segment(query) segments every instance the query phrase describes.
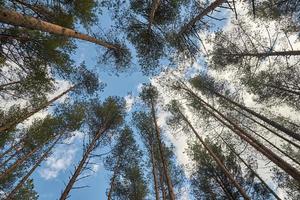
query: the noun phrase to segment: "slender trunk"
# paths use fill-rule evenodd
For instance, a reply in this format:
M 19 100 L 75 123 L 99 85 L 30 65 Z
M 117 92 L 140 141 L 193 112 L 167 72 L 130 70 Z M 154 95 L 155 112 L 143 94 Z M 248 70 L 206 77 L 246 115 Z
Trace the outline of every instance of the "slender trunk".
M 49 17 L 54 14 L 55 13 L 53 13 L 44 7 L 42 6 L 38 6 L 40 5 L 35 6 L 30 4 L 25 1 L 21 0 L 12 0 L 14 1 L 21 5 L 22 5 L 30 9 L 35 12 L 35 13 L 39 15 L 43 14 L 43 15 L 45 14 L 49 16 L 47 17 Z
M 28 153 L 27 154 L 23 156 L 19 159 L 12 165 L 6 170 L 1 174 L 0 175 L 0 180 L 4 178 L 8 175 L 9 175 L 22 164 L 23 164 L 23 162 L 30 158 L 33 154 L 37 152 L 44 144 L 49 143 L 47 142 L 51 139 L 48 139 L 47 141 L 37 146 Z
M 64 200 L 68 198 L 69 197 L 69 193 L 73 187 L 78 177 L 84 169 L 87 163 L 86 163 L 89 157 L 91 152 L 96 148 L 97 142 L 102 134 L 107 130 L 105 129 L 100 129 L 93 139 L 84 153 L 84 154 L 76 169 L 68 183 L 65 188 L 61 195 L 60 200 Z
M 53 143 L 43 155 L 39 158 L 35 164 L 31 169 L 21 180 L 14 189 L 10 192 L 6 198 L 6 200 L 8 200 L 13 199 L 14 195 L 20 190 L 23 185 L 36 169 L 36 168 L 40 166 L 41 162 L 48 156 L 54 147 L 60 139 L 61 138 L 61 134 Z
M 220 137 L 222 140 L 230 150 L 231 151 L 236 155 L 249 170 L 258 178 L 261 182 L 272 194 L 277 200 L 281 200 L 281 199 L 268 185 L 259 175 L 259 174 L 256 173 L 256 171 L 254 171 L 250 165 L 239 155 L 241 154 L 236 153 L 236 151 L 220 136 Z
M 287 128 L 268 118 L 252 110 L 247 107 L 240 104 L 221 94 L 213 90 L 209 89 L 211 91 L 217 96 L 222 98 L 234 105 L 237 106 L 243 110 L 244 110 L 251 114 L 260 119 L 266 123 L 281 131 L 285 133 L 291 137 L 299 141 L 300 141 L 300 135 Z
M 152 24 L 153 24 L 155 13 L 160 4 L 160 0 L 153 0 L 152 3 L 151 10 L 149 16 L 149 20 L 148 29 L 150 32 L 151 28 Z
M 23 141 L 21 139 L 20 141 L 16 143 L 11 145 L 11 147 L 1 154 L 0 155 L 0 159 L 1 159 L 6 155 L 10 153 L 15 149 L 16 151 L 16 147 L 20 145 Z
M 250 53 L 240 53 L 226 54 L 222 54 L 219 56 L 230 56 L 247 57 L 254 57 L 261 58 L 271 56 L 299 56 L 300 54 L 300 50 L 297 50 L 293 51 L 282 51 L 266 52 Z
M 150 144 L 151 147 L 149 148 L 151 148 L 150 151 L 151 156 L 152 170 L 154 184 L 155 194 L 156 200 L 159 200 L 158 182 L 157 180 L 156 169 L 156 165 L 154 157 L 153 144 Z
M 21 81 L 12 81 L 14 82 L 10 82 L 5 84 L 0 85 L 0 90 L 3 90 L 5 87 L 17 84 L 21 83 Z
M 279 167 L 284 170 L 287 174 L 291 175 L 294 179 L 299 180 L 300 180 L 300 172 L 284 160 L 262 144 L 249 134 L 241 128 L 230 119 L 214 108 L 214 107 L 207 103 L 194 93 L 190 90 L 185 88 L 181 88 L 183 89 L 193 96 L 202 104 L 204 109 L 207 111 L 215 118 L 220 122 L 231 130 L 252 146 L 258 151 L 260 152 L 268 158 Z M 216 112 L 219 116 L 215 115 Z M 227 121 L 228 123 L 225 122 Z
M 263 137 L 263 136 L 259 134 L 254 130 L 247 126 L 243 124 L 240 125 L 242 125 L 253 133 L 260 138 L 273 147 L 278 151 L 300 166 L 300 165 L 299 161 L 292 157 L 282 150 L 275 145 L 267 139 Z
M 172 182 L 168 172 L 168 165 L 165 159 L 164 153 L 161 141 L 160 131 L 157 123 L 155 111 L 153 100 L 152 98 L 151 101 L 151 110 L 152 116 L 155 126 L 156 137 L 157 137 L 159 149 L 160 155 L 162 161 L 163 169 L 167 183 L 169 194 L 171 200 L 175 200 L 175 194 L 173 188 Z
M 300 145 L 299 145 L 292 141 L 287 139 L 287 138 L 284 137 L 274 131 L 258 121 L 249 116 L 235 108 L 230 106 L 230 108 L 231 108 L 247 118 L 258 124 L 267 130 L 279 137 L 289 143 L 300 149 Z
M 114 188 L 115 182 L 115 178 L 117 177 L 119 170 L 121 160 L 120 156 L 121 158 L 121 154 L 119 157 L 118 155 L 118 159 L 115 167 L 114 168 L 113 175 L 111 179 L 110 186 L 110 188 L 107 196 L 107 200 L 111 200 L 112 193 Z
M 160 184 L 161 187 L 160 187 L 162 195 L 162 199 L 164 200 L 168 199 L 166 197 L 166 193 L 165 189 L 164 184 L 163 176 L 161 172 L 159 172 L 159 176 Z
M 181 28 L 177 35 L 180 36 L 188 32 L 194 27 L 196 23 L 211 12 L 215 10 L 215 9 L 226 1 L 227 0 L 216 0 L 212 3 L 199 14 L 193 18 L 186 24 Z
M 297 91 L 289 89 L 284 87 L 280 87 L 269 84 L 262 84 L 264 85 L 268 87 L 269 87 L 279 90 L 289 93 L 300 96 L 300 91 Z
M 223 183 L 219 178 L 219 177 L 215 175 L 214 179 L 215 179 L 218 184 L 222 189 L 226 197 L 231 200 L 235 200 L 235 199 L 232 195 L 230 191 L 228 191 L 228 190 Z
M 223 163 L 218 157 L 205 142 L 194 128 L 190 122 L 179 109 L 179 112 L 182 118 L 187 124 L 191 129 L 192 131 L 204 147 L 208 152 L 209 154 L 214 160 L 221 169 L 226 176 L 227 177 L 228 177 L 232 184 L 236 187 L 239 192 L 244 198 L 245 199 L 250 200 L 250 198 L 246 193 L 245 191 L 240 185 L 234 178 L 224 165 Z
M 70 37 L 79 39 L 91 42 L 112 50 L 117 50 L 120 48 L 117 46 L 109 43 L 98 39 L 88 35 L 80 33 L 74 30 L 54 24 L 28 16 L 25 16 L 17 12 L 11 10 L 3 9 L 5 8 L 0 8 L 0 22 L 16 26 L 19 26 L 31 29 L 38 30 L 67 37 Z
M 63 96 L 71 91 L 76 87 L 74 86 L 73 86 L 68 89 L 60 94 L 49 101 L 40 106 L 41 107 L 36 108 L 20 117 L 20 118 L 15 120 L 15 121 L 5 124 L 7 125 L 0 126 L 0 133 L 3 132 L 7 131 L 11 129 L 20 123 L 24 121 L 38 112 L 46 108 L 54 102 L 59 99 Z
M 18 153 L 23 149 L 20 148 L 16 150 L 10 157 L 0 164 L 0 168 L 3 168 L 4 170 L 4 166 L 17 155 L 18 155 Z

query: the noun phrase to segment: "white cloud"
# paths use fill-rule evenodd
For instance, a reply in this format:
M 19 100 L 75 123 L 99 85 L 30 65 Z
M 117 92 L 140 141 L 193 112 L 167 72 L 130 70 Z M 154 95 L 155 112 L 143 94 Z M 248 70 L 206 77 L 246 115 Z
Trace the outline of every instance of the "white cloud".
M 127 112 L 130 112 L 134 103 L 135 99 L 133 95 L 129 94 L 128 95 L 124 97 L 126 102 L 126 108 Z
M 79 151 L 79 148 L 77 144 L 76 146 L 76 142 L 80 141 L 83 137 L 83 133 L 81 132 L 74 132 L 72 137 L 69 138 L 64 140 L 65 144 L 57 147 L 54 152 L 51 156 L 46 159 L 45 165 L 39 172 L 42 178 L 49 180 L 57 177 L 61 171 L 68 169 L 68 168 L 74 161 L 75 156 L 77 151 Z

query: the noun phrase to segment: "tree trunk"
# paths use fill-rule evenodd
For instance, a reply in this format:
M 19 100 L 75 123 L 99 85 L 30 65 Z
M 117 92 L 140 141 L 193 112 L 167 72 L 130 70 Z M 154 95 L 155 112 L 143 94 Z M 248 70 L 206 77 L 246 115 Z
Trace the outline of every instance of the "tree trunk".
M 161 188 L 162 198 L 164 200 L 168 199 L 166 197 L 166 193 L 164 185 L 163 176 L 161 172 L 159 172 L 159 176 L 160 184 Z
M 95 148 L 100 137 L 106 130 L 105 128 L 101 128 L 95 136 L 84 153 L 84 154 L 76 169 L 68 183 L 63 192 L 61 195 L 60 200 L 64 200 L 68 198 L 69 197 L 69 193 L 73 187 L 78 177 L 84 169 L 87 163 L 86 163 L 90 155 L 90 154 Z
M 27 154 L 23 156 L 19 159 L 11 166 L 1 174 L 0 175 L 0 180 L 4 178 L 5 176 L 9 175 L 25 161 L 31 157 L 29 156 L 31 156 L 39 150 L 43 145 L 47 143 L 50 139 L 47 140 L 47 141 L 37 146 L 28 153 Z
M 276 149 L 278 151 L 300 166 L 300 165 L 299 161 L 292 157 L 282 150 L 275 145 L 267 139 L 263 137 L 263 136 L 259 134 L 254 130 L 247 126 L 243 124 L 240 125 L 242 125 L 253 133 L 260 138 Z
M 153 144 L 150 144 L 151 148 L 150 146 L 151 150 L 150 148 L 151 159 L 152 167 L 152 172 L 154 184 L 155 194 L 156 200 L 159 200 L 158 182 L 157 180 L 156 169 L 156 165 L 154 157 Z
M 226 197 L 231 200 L 235 200 L 235 199 L 232 195 L 230 191 L 228 191 L 228 190 L 223 183 L 216 174 L 214 178 L 218 184 L 222 189 Z
M 164 153 L 161 141 L 160 131 L 157 123 L 155 111 L 153 100 L 152 98 L 151 100 L 151 110 L 152 116 L 155 126 L 156 137 L 157 137 L 159 149 L 160 155 L 162 161 L 163 169 L 167 183 L 169 194 L 171 200 L 175 200 L 175 196 L 171 179 L 168 172 L 168 165 L 165 159 Z
M 17 146 L 18 146 L 23 142 L 22 139 L 20 141 L 16 143 L 11 145 L 11 147 L 6 150 L 6 151 L 1 154 L 0 155 L 0 160 L 6 155 L 10 153 L 15 149 L 15 151 Z
M 247 57 L 254 57 L 261 58 L 271 56 L 299 56 L 300 54 L 300 50 L 297 50 L 293 51 L 282 51 L 266 52 L 250 53 L 240 53 L 226 54 L 222 54 L 219 56 L 230 56 Z
M 268 185 L 259 175 L 259 174 L 256 173 L 256 171 L 254 171 L 250 165 L 245 161 L 244 160 L 240 155 L 241 154 L 236 153 L 236 151 L 220 136 L 220 137 L 222 140 L 231 151 L 236 155 L 249 170 L 258 178 L 261 182 L 272 194 L 277 200 L 281 200 L 281 199 Z
M 16 26 L 20 26 L 23 27 L 30 29 L 39 30 L 45 32 L 47 32 L 58 35 L 75 38 L 91 42 L 112 50 L 119 50 L 119 47 L 115 45 L 109 43 L 98 39 L 88 35 L 80 33 L 74 30 L 54 24 L 28 16 L 25 16 L 17 12 L 11 10 L 3 9 L 5 8 L 0 8 L 0 22 Z
M 262 84 L 265 85 L 267 87 L 269 87 L 279 90 L 289 93 L 300 96 L 300 91 L 297 91 L 289 89 L 284 87 L 280 87 L 269 84 Z
M 264 155 L 279 167 L 284 170 L 287 174 L 291 175 L 294 179 L 299 180 L 300 180 L 300 175 L 299 171 L 292 166 L 273 152 L 258 141 L 245 131 L 236 124 L 229 118 L 224 115 L 209 104 L 207 103 L 194 93 L 190 90 L 185 88 L 181 88 L 183 89 L 193 96 L 202 104 L 204 109 L 207 111 L 215 118 L 220 122 L 231 130 L 256 149 L 256 150 L 260 152 Z M 216 112 L 219 116 L 215 115 Z M 227 121 L 228 123 L 225 122 Z
M 5 161 L 0 164 L 0 169 L 3 168 L 4 170 L 5 165 L 19 153 L 22 149 L 23 148 L 20 148 L 16 150 L 13 154 L 9 156 L 9 158 L 5 160 Z
M 179 114 L 180 114 L 182 118 L 187 124 L 191 129 L 192 131 L 201 143 L 208 152 L 209 154 L 214 160 L 221 169 L 226 176 L 227 177 L 228 177 L 232 184 L 236 187 L 239 192 L 244 198 L 245 199 L 250 200 L 250 198 L 245 191 L 240 185 L 234 178 L 227 169 L 224 165 L 223 163 L 218 157 L 205 142 L 194 128 L 190 122 L 179 109 Z
M 152 26 L 155 14 L 156 11 L 160 4 L 160 0 L 152 0 L 152 4 L 151 9 L 149 16 L 149 19 L 148 30 L 151 31 L 151 26 Z
M 112 192 L 114 188 L 115 182 L 115 178 L 117 177 L 119 170 L 121 160 L 120 156 L 121 158 L 121 154 L 118 158 L 116 165 L 114 168 L 113 175 L 111 179 L 110 186 L 110 188 L 107 196 L 107 200 L 111 200 Z
M 193 18 L 186 24 L 181 28 L 177 35 L 179 36 L 179 37 L 188 32 L 194 27 L 196 23 L 208 14 L 213 11 L 219 6 L 225 2 L 227 0 L 216 0 L 212 3 L 199 14 Z
M 14 82 L 7 83 L 0 85 L 0 92 L 2 89 L 3 91 L 5 87 L 17 84 L 21 83 L 21 81 L 12 81 Z
M 235 108 L 230 106 L 230 108 L 231 108 L 247 118 L 258 124 L 267 130 L 279 137 L 289 143 L 300 149 L 300 145 L 299 145 L 292 141 L 287 139 L 287 138 L 284 137 L 274 131 L 263 124 L 259 122 L 251 117 L 247 115 Z
M 212 92 L 217 96 L 222 98 L 234 105 L 237 106 L 243 110 L 244 110 L 251 114 L 260 119 L 266 123 L 281 131 L 285 133 L 291 137 L 299 141 L 300 141 L 300 135 L 288 129 L 274 121 L 252 110 L 247 107 L 240 104 L 221 94 L 211 89 L 207 88 L 208 89 Z
M 51 104 L 62 97 L 63 96 L 71 91 L 76 87 L 74 86 L 73 86 L 68 89 L 60 94 L 49 101 L 45 103 L 41 106 L 37 108 L 36 108 L 29 112 L 25 114 L 20 118 L 15 120 L 15 121 L 5 124 L 7 125 L 0 126 L 0 133 L 3 132 L 7 131 L 11 129 L 20 123 L 24 121 L 38 112 L 46 108 Z
M 6 196 L 6 200 L 10 200 L 13 199 L 14 195 L 20 190 L 23 185 L 31 175 L 36 169 L 36 168 L 40 166 L 41 163 L 49 154 L 60 139 L 62 135 L 60 135 L 53 143 L 43 155 L 39 158 L 35 164 L 31 169 L 21 180 L 13 190 Z

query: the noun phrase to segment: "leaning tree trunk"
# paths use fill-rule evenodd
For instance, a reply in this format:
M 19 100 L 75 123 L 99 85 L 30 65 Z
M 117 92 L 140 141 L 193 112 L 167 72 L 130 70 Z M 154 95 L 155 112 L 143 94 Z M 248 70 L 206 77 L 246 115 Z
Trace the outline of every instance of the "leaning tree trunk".
M 17 84 L 21 83 L 21 81 L 15 81 L 11 82 L 0 85 L 0 91 L 5 89 L 5 87 L 6 87 Z
M 31 29 L 38 30 L 45 32 L 47 32 L 58 35 L 75 38 L 91 42 L 112 50 L 117 50 L 120 48 L 117 46 L 109 43 L 85 34 L 80 33 L 74 30 L 54 24 L 28 16 L 25 16 L 17 12 L 11 10 L 3 9 L 5 8 L 0 8 L 0 22 L 16 26 L 19 26 Z
M 249 200 L 251 199 L 240 185 L 234 178 L 224 165 L 223 163 L 218 157 L 212 150 L 205 142 L 200 136 L 190 122 L 183 113 L 179 110 L 179 113 L 182 118 L 191 129 L 192 131 L 204 147 L 208 152 L 209 154 L 214 160 L 221 169 L 226 176 L 227 177 L 228 177 L 232 184 L 236 187 L 239 192 L 244 198 L 245 199 Z
M 80 162 L 68 183 L 61 195 L 60 200 L 64 200 L 68 198 L 70 192 L 78 177 L 84 169 L 87 163 L 87 161 L 90 155 L 95 148 L 96 148 L 97 142 L 101 136 L 106 130 L 107 129 L 104 128 L 100 129 L 91 142 L 85 152 Z
M 192 29 L 199 20 L 200 20 L 211 12 L 215 10 L 215 9 L 226 1 L 227 0 L 217 0 L 212 3 L 199 14 L 193 18 L 186 24 L 183 26 L 177 34 L 179 36 L 181 36 L 186 33 L 192 30 Z
M 5 125 L 0 126 L 0 133 L 3 132 L 7 131 L 13 128 L 20 123 L 24 121 L 38 112 L 46 108 L 54 102 L 59 99 L 63 96 L 71 91 L 76 87 L 74 86 L 73 86 L 68 89 L 60 94 L 49 101 L 40 106 L 41 107 L 36 108 L 20 117 L 20 118 L 15 120 L 15 121 L 8 123 Z
M 230 150 L 232 152 L 236 155 L 249 170 L 258 178 L 261 182 L 272 194 L 277 200 L 281 200 L 281 199 L 268 185 L 260 176 L 260 175 L 255 172 L 257 171 L 254 171 L 250 165 L 235 151 L 233 147 L 231 147 L 220 135 L 220 137 L 222 140 Z
M 212 106 L 203 100 L 198 96 L 190 90 L 185 88 L 181 88 L 184 89 L 189 94 L 198 100 L 200 104 L 202 104 L 204 109 L 220 122 L 231 130 L 238 135 L 241 139 L 245 141 L 255 148 L 256 150 L 260 152 L 288 174 L 297 180 L 300 180 L 300 172 L 280 157 L 273 152 L 268 148 L 258 141 L 244 130 L 241 128 L 229 118 L 227 117 L 219 111 L 217 110 Z M 218 115 L 215 114 L 217 113 Z
M 18 154 L 22 149 L 23 148 L 20 148 L 16 149 L 16 150 L 13 154 L 8 157 L 10 158 L 8 158 L 2 162 L 0 164 L 0 170 L 2 168 L 3 170 L 5 166 L 8 162 L 9 164 L 9 160 L 10 162 L 17 154 L 18 156 Z
M 152 98 L 151 100 L 151 109 L 152 117 L 154 122 L 155 128 L 156 136 L 158 143 L 160 155 L 163 167 L 163 169 L 167 183 L 169 194 L 171 200 L 175 200 L 175 195 L 171 179 L 168 172 L 168 165 L 165 158 L 163 149 L 161 141 L 160 131 L 157 123 L 155 111 L 153 100 Z
M 153 0 L 152 3 L 151 10 L 149 16 L 148 30 L 151 31 L 151 27 L 153 23 L 154 19 L 155 13 L 160 4 L 160 0 Z
M 300 54 L 300 50 L 297 50 L 293 51 L 280 51 L 266 52 L 248 53 L 232 53 L 227 54 L 227 53 L 219 55 L 222 56 L 229 56 L 246 57 L 253 57 L 262 58 L 270 56 L 299 56 Z
M 300 145 L 299 145 L 292 141 L 284 137 L 271 129 L 265 125 L 256 120 L 242 112 L 235 108 L 230 106 L 230 108 L 231 108 L 247 118 L 261 126 L 275 135 L 279 137 L 287 142 L 291 144 L 299 149 L 300 149 Z
M 230 200 L 235 200 L 235 199 L 232 195 L 230 191 L 228 191 L 228 190 L 223 183 L 216 174 L 215 176 L 214 174 L 214 177 L 215 181 L 216 181 L 223 191 L 226 197 Z
M 291 94 L 300 96 L 300 91 L 291 90 L 291 89 L 283 87 L 281 87 L 269 84 L 262 84 L 265 85 L 267 87 L 269 87 L 279 90 L 283 91 L 287 93 L 291 93 Z
M 237 106 L 243 110 L 244 110 L 258 118 L 268 124 L 281 131 L 285 133 L 291 137 L 299 141 L 300 141 L 300 135 L 285 127 L 270 119 L 252 110 L 247 107 L 240 104 L 221 94 L 213 90 L 209 89 L 212 92 L 217 96 L 222 98 L 234 105 Z
M 21 188 L 27 180 L 32 174 L 36 169 L 36 168 L 40 166 L 41 162 L 48 156 L 54 147 L 60 139 L 62 135 L 60 135 L 53 143 L 43 155 L 39 158 L 35 164 L 31 169 L 21 180 L 13 190 L 6 196 L 6 200 L 10 200 L 13 199 L 13 198 Z
M 23 162 L 30 158 L 33 154 L 37 152 L 43 145 L 47 143 L 50 139 L 48 139 L 48 140 L 41 144 L 37 146 L 28 153 L 27 154 L 23 156 L 19 159 L 12 165 L 1 174 L 0 175 L 0 180 L 1 180 L 7 176 L 9 175 L 22 164 L 23 164 Z

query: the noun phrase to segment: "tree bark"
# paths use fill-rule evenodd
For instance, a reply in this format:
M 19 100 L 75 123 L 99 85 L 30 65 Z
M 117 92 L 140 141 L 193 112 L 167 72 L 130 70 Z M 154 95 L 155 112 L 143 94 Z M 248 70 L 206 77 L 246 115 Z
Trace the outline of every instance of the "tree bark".
M 10 156 L 10 157 L 0 164 L 0 168 L 3 168 L 4 170 L 5 165 L 19 153 L 22 149 L 20 148 L 18 149 L 11 155 Z
M 71 91 L 76 87 L 74 86 L 73 86 L 68 89 L 60 94 L 49 101 L 45 103 L 41 106 L 37 108 L 36 108 L 29 112 L 25 114 L 20 118 L 15 120 L 15 121 L 8 123 L 5 125 L 0 126 L 0 133 L 3 132 L 7 131 L 11 129 L 20 123 L 24 121 L 38 112 L 46 108 L 51 104 L 62 97 L 63 96 Z
M 194 128 L 190 122 L 180 110 L 179 109 L 179 114 L 180 114 L 182 118 L 187 124 L 191 129 L 194 134 L 198 139 L 204 147 L 208 152 L 209 154 L 221 169 L 226 176 L 227 177 L 228 177 L 232 184 L 236 187 L 239 192 L 244 198 L 245 199 L 250 200 L 250 198 L 245 191 L 240 185 L 234 178 L 224 165 L 223 163 L 218 157 L 205 142 Z
M 106 130 L 105 128 L 101 128 L 95 136 L 84 153 L 84 154 L 76 169 L 68 183 L 65 188 L 61 195 L 60 200 L 64 200 L 68 198 L 69 197 L 69 193 L 73 187 L 78 177 L 81 173 L 85 167 L 87 161 L 89 157 L 91 152 L 96 148 L 97 142 L 101 136 Z
M 18 146 L 23 142 L 22 139 L 20 141 L 14 144 L 12 144 L 10 148 L 9 148 L 4 152 L 0 154 L 0 159 L 1 159 L 6 155 L 10 153 L 15 149 L 15 151 L 17 146 Z
M 212 116 L 235 133 L 242 139 L 244 140 L 264 155 L 274 163 L 288 174 L 298 181 L 300 180 L 300 172 L 284 160 L 262 144 L 249 134 L 241 128 L 230 119 L 214 108 L 214 107 L 207 103 L 194 93 L 190 90 L 185 88 L 182 88 L 192 96 L 196 98 L 203 106 L 204 109 L 209 112 Z M 215 115 L 216 112 L 219 116 Z M 228 123 L 225 122 L 227 121 Z
M 153 0 L 152 3 L 151 10 L 149 15 L 149 19 L 148 30 L 151 31 L 151 26 L 152 26 L 155 14 L 156 11 L 160 4 L 160 0 Z
M 157 123 L 155 111 L 153 99 L 151 99 L 151 110 L 152 116 L 155 126 L 156 137 L 157 137 L 159 149 L 160 155 L 162 161 L 163 169 L 167 183 L 169 194 L 171 200 L 175 200 L 175 194 L 173 188 L 172 182 L 168 172 L 168 165 L 165 159 L 164 153 L 161 141 L 160 131 Z
M 163 200 L 164 200 L 168 199 L 166 197 L 166 193 L 164 185 L 163 176 L 161 172 L 160 171 L 159 176 L 161 189 L 162 197 Z
M 20 190 L 23 185 L 36 169 L 36 168 L 40 166 L 41 162 L 48 156 L 54 147 L 60 139 L 62 135 L 60 135 L 53 143 L 43 155 L 39 158 L 35 164 L 31 169 L 21 180 L 13 190 L 6 196 L 6 200 L 10 200 L 13 199 L 14 195 Z
M 261 182 L 272 194 L 277 200 L 281 200 L 281 199 L 268 185 L 259 175 L 259 174 L 256 173 L 256 171 L 254 171 L 250 165 L 239 155 L 241 154 L 236 153 L 236 151 L 223 139 L 220 135 L 220 137 L 222 140 L 231 151 L 236 155 L 249 170 L 258 178 Z
M 212 3 L 199 14 L 193 18 L 186 24 L 181 28 L 177 35 L 179 36 L 179 37 L 188 32 L 195 26 L 195 24 L 209 13 L 216 9 L 219 6 L 225 2 L 225 0 L 216 0 Z
M 11 25 L 24 27 L 27 28 L 37 30 L 67 37 L 70 37 L 79 39 L 91 42 L 112 50 L 119 50 L 119 47 L 115 45 L 109 43 L 85 34 L 80 33 L 74 30 L 54 24 L 28 16 L 25 16 L 17 12 L 11 10 L 3 9 L 5 8 L 0 8 L 0 22 L 6 23 Z
M 230 191 L 228 191 L 228 190 L 223 183 L 216 174 L 214 178 L 218 184 L 222 189 L 226 197 L 231 200 L 235 200 L 235 199 L 232 195 Z

